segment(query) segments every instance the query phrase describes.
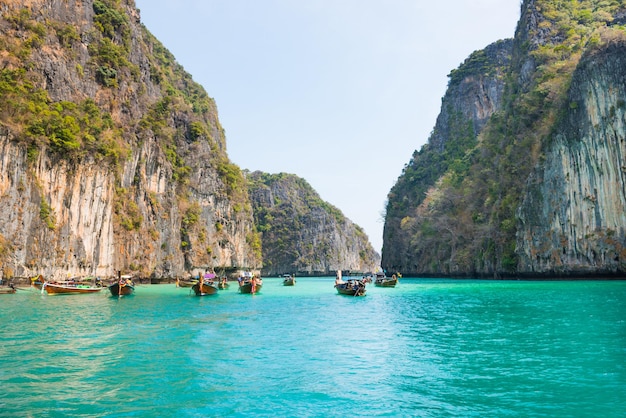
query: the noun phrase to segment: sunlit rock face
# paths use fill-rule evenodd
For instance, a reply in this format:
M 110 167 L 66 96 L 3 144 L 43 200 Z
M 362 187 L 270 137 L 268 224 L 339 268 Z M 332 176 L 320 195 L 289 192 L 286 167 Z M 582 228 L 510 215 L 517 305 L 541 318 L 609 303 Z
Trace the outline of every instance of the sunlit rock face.
M 260 252 L 250 247 L 256 233 L 243 173 L 227 159 L 224 133 L 218 119 L 215 103 L 154 37 L 141 25 L 139 13 L 132 0 L 119 2 L 99 1 L 13 0 L 1 4 L 0 35 L 5 50 L 0 57 L 3 77 L 12 81 L 2 86 L 9 93 L 11 86 L 25 89 L 14 96 L 6 94 L 3 101 L 14 100 L 18 105 L 5 107 L 0 118 L 0 253 L 4 275 L 25 276 L 40 274 L 57 279 L 71 274 L 111 276 L 119 269 L 143 277 L 176 277 L 194 270 L 218 267 L 233 269 L 258 269 L 261 265 Z M 55 146 L 52 137 L 59 139 L 59 132 L 78 138 L 76 144 Z M 86 135 L 86 128 L 94 126 L 94 114 L 106 122 Z M 53 120 L 68 125 L 69 131 L 54 131 Z M 32 133 L 36 117 L 45 121 L 37 135 Z M 86 103 L 94 105 L 89 114 L 81 110 Z M 35 102 L 35 94 L 46 99 Z M 69 132 L 74 124 L 81 129 Z
M 570 111 L 555 131 L 552 142 L 547 150 L 545 162 L 530 179 L 528 192 L 520 209 L 520 226 L 517 245 L 519 249 L 521 270 L 529 272 L 562 274 L 617 273 L 624 270 L 626 259 L 625 241 L 626 213 L 626 42 L 618 40 L 588 54 L 582 59 L 573 77 L 568 97 Z
M 626 20 L 626 7 L 614 2 L 588 3 L 566 3 L 549 0 L 524 0 L 521 6 L 521 15 L 507 61 L 493 59 L 496 55 L 478 51 L 450 75 L 450 81 L 435 128 L 427 144 L 415 153 L 388 196 L 382 258 L 382 268 L 420 276 L 525 277 L 591 277 L 622 276 L 626 271 L 626 202 L 625 124 L 626 112 L 626 36 L 621 28 Z M 501 63 L 495 73 L 490 63 Z M 567 25 L 577 21 L 575 28 Z M 468 132 L 475 134 L 472 142 Z

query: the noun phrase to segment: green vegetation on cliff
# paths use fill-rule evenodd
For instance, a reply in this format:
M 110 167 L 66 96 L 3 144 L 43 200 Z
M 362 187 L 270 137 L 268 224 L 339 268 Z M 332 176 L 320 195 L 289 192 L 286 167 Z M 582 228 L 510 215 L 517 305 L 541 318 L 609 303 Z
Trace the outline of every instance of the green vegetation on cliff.
M 99 84 L 112 90 L 107 103 L 97 102 L 90 98 L 78 100 L 52 100 L 48 91 L 41 87 L 42 76 L 37 67 L 38 56 L 33 54 L 33 48 L 42 46 L 50 35 L 57 39 L 65 54 L 71 58 L 82 39 L 77 28 L 68 23 L 48 19 L 45 25 L 35 20 L 30 9 L 26 8 L 7 13 L 5 19 L 13 26 L 6 29 L 9 36 L 0 38 L 0 45 L 7 54 L 5 64 L 0 72 L 0 122 L 8 126 L 35 152 L 42 147 L 47 147 L 62 158 L 80 160 L 86 157 L 104 159 L 115 167 L 121 160 L 128 158 L 135 128 L 111 113 L 104 110 L 104 105 L 119 111 L 130 103 L 120 101 L 119 83 L 123 81 L 142 89 L 139 66 L 131 61 L 131 36 L 129 19 L 119 0 L 94 0 L 93 5 L 95 29 L 83 35 L 91 39 L 87 45 L 89 59 L 85 66 L 76 64 L 77 75 L 84 78 L 86 69 L 90 70 Z M 177 140 L 208 141 L 220 166 L 228 166 L 222 130 L 216 119 L 214 102 L 206 93 L 176 61 L 174 57 L 144 28 L 144 40 L 148 42 L 151 80 L 161 87 L 162 98 L 150 105 L 146 97 L 141 98 L 149 108 L 139 125 L 151 129 L 165 148 L 178 180 L 184 181 L 190 168 L 179 154 Z M 242 174 L 233 169 L 220 169 L 230 190 L 235 191 L 244 183 Z M 191 116 L 186 124 L 172 128 L 172 116 L 184 112 Z M 218 139 L 213 136 L 213 124 L 217 125 Z

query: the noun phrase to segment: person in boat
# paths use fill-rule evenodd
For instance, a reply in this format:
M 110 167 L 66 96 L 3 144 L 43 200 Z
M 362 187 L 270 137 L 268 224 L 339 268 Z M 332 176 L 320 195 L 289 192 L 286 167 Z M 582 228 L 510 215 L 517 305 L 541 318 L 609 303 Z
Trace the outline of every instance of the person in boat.
M 209 285 L 214 285 L 214 279 L 216 276 L 213 269 L 208 269 L 208 267 L 205 271 L 205 275 L 206 279 L 205 282 Z

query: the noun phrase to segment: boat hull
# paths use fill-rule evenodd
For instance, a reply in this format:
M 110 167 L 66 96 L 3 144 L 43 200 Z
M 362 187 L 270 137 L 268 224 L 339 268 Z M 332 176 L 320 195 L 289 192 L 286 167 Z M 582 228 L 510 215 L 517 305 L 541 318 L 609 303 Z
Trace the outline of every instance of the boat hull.
M 217 293 L 218 289 L 216 286 L 207 284 L 202 284 L 198 283 L 194 285 L 193 284 L 192 289 L 196 296 L 200 296 L 213 295 Z
M 243 284 L 239 287 L 239 292 L 243 294 L 247 294 L 256 293 L 260 292 L 262 285 L 261 284 L 257 284 L 253 293 L 252 291 L 252 287 L 251 283 L 248 282 Z
M 181 279 L 177 280 L 177 286 L 179 287 L 190 288 L 199 283 L 199 281 L 197 280 L 179 280 Z
M 59 285 L 55 284 L 45 283 L 43 287 L 45 291 L 49 294 L 80 294 L 97 293 L 102 291 L 102 287 L 83 286 Z
M 397 279 L 378 279 L 373 283 L 378 287 L 395 287 L 398 281 Z
M 286 279 L 283 281 L 283 285 L 286 286 L 294 286 L 295 284 L 295 279 Z
M 16 289 L 14 287 L 8 286 L 0 286 L 0 294 L 11 294 L 16 293 Z
M 108 288 L 112 296 L 127 296 L 133 294 L 134 290 L 134 286 L 130 285 L 126 284 L 128 285 L 121 286 L 121 291 L 119 283 L 115 283 L 111 285 Z
M 343 283 L 335 285 L 337 292 L 342 295 L 355 296 L 366 296 L 366 291 L 365 286 L 351 286 L 347 283 Z

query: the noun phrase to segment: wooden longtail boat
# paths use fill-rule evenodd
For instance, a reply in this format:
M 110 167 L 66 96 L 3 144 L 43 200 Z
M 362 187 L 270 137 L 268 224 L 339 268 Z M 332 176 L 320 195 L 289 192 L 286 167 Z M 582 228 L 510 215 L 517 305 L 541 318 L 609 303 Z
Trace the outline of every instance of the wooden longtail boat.
M 395 287 L 398 282 L 398 278 L 395 274 L 390 278 L 383 275 L 377 275 L 377 276 L 374 283 L 376 287 Z
M 16 288 L 11 284 L 7 285 L 9 286 L 0 286 L 0 294 L 11 294 L 16 293 Z
M 258 279 L 254 277 L 244 280 L 239 284 L 239 292 L 243 294 L 252 294 L 260 292 L 262 285 L 262 279 Z
M 190 288 L 197 284 L 200 281 L 197 279 L 177 279 L 176 285 L 179 287 Z
M 71 283 L 51 283 L 45 282 L 42 287 L 42 291 L 46 291 L 49 295 L 52 294 L 74 294 L 95 293 L 99 292 L 103 289 L 102 286 L 95 286 L 83 284 Z
M 284 275 L 283 284 L 285 286 L 294 286 L 296 282 L 296 280 L 294 276 L 287 274 Z
M 108 288 L 112 296 L 119 296 L 117 297 L 132 295 L 135 289 L 134 287 L 134 283 L 132 280 L 132 276 L 126 275 L 122 276 L 119 273 L 118 280 L 114 283 L 108 286 Z
M 229 288 L 229 284 L 227 281 L 226 277 L 224 277 L 219 281 L 218 285 L 218 289 L 223 290 L 227 289 Z
M 365 296 L 366 294 L 365 283 L 361 281 L 351 279 L 345 282 L 336 283 L 335 286 L 339 294 L 353 296 Z
M 217 293 L 218 289 L 215 285 L 207 283 L 199 282 L 192 286 L 192 290 L 193 290 L 196 296 L 200 296 L 213 295 Z

